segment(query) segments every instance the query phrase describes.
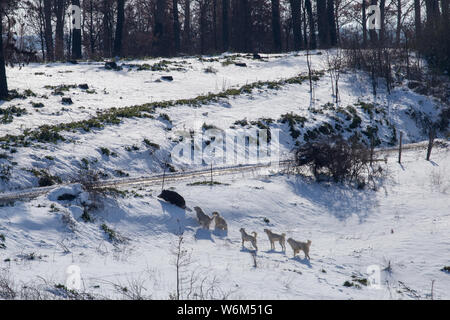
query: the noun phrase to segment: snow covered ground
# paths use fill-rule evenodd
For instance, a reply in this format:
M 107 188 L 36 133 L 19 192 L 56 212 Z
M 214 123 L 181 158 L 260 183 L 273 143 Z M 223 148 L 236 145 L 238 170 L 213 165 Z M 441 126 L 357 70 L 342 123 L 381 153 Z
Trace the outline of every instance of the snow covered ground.
M 57 188 L 47 196 L 0 206 L 0 280 L 7 279 L 17 289 L 24 285 L 62 294 L 68 265 L 81 267 L 82 290 L 96 297 L 169 299 L 176 291 L 175 252 L 181 231 L 186 255 L 181 270 L 183 298 L 284 299 L 429 299 L 434 279 L 434 299 L 450 299 L 450 275 L 440 269 L 450 265 L 450 175 L 449 147 L 433 148 L 432 161 L 425 161 L 425 150 L 405 150 L 402 165 L 396 163 L 396 154 L 388 153 L 387 176 L 379 190 L 357 190 L 347 186 L 320 184 L 302 176 L 268 173 L 263 175 L 237 174 L 217 178 L 223 185 L 188 185 L 196 180 L 169 184 L 186 199 L 188 207 L 200 206 L 208 215 L 217 210 L 228 222 L 228 234 L 200 229 L 193 212 L 179 209 L 157 198 L 162 186 L 157 185 L 122 188 L 122 194 L 99 201 L 99 208 L 88 213 L 94 221 L 85 223 L 82 203 L 88 196 L 76 184 Z M 308 81 L 282 81 L 306 73 L 306 57 L 302 55 L 270 55 L 262 61 L 246 56 L 234 56 L 175 58 L 158 65 L 159 59 L 119 62 L 124 65 L 121 71 L 105 70 L 104 63 L 33 65 L 8 70 L 10 89 L 16 89 L 26 97 L 1 103 L 2 110 L 14 107 L 27 110 L 4 117 L 0 129 L 0 192 L 36 187 L 43 171 L 66 181 L 87 166 L 103 173 L 105 178 L 136 177 L 162 172 L 162 162 L 177 142 L 181 131 L 200 130 L 204 124 L 218 128 L 266 126 L 272 130 L 279 129 L 282 158 L 288 157 L 292 147 L 314 135 L 340 133 L 347 137 L 356 134 L 363 140 L 371 127 L 375 127 L 381 147 L 395 145 L 397 133 L 402 130 L 405 143 L 426 140 L 420 121 L 425 116 L 436 119 L 438 112 L 436 100 L 410 91 L 404 84 L 387 96 L 381 83 L 376 98 L 372 97 L 370 81 L 364 73 L 344 73 L 341 78 L 339 107 L 334 106 L 328 73 L 320 74 L 315 82 L 315 99 L 311 104 Z M 199 99 L 199 103 L 162 104 L 135 116 L 120 116 L 119 121 L 84 130 L 78 126 L 60 130 L 59 125 L 86 121 L 112 109 L 168 100 L 194 99 L 251 85 L 258 81 L 266 82 L 217 99 Z M 287 243 L 287 252 L 271 251 L 264 227 L 300 241 L 312 240 L 310 259 L 292 258 L 292 250 Z M 259 250 L 255 258 L 248 243 L 241 248 L 240 227 L 257 232 Z M 369 266 L 380 269 L 381 289 L 375 289 L 367 285 Z M 41 125 L 49 125 L 60 137 L 48 142 Z M 313 55 L 314 70 L 325 70 L 324 55 Z M 68 192 L 76 195 L 73 200 L 58 200 L 58 196 Z M 74 104 L 61 105 L 61 97 L 70 97 Z M 172 75 L 175 81 L 158 81 L 163 75 Z M 235 66 L 232 61 L 246 63 L 247 67 Z M 79 84 L 87 84 L 89 89 L 78 88 Z M 164 70 L 137 70 L 152 67 Z
M 141 187 L 128 190 L 127 195 L 105 201 L 103 208 L 94 214 L 95 222 L 86 224 L 80 217 L 83 211 L 79 203 L 83 195 L 72 201 L 57 201 L 56 195 L 68 192 L 62 189 L 28 202 L 18 202 L 12 207 L 7 206 L 0 209 L 0 233 L 5 235 L 6 249 L 0 251 L 2 274 L 14 279 L 16 284 L 40 285 L 65 284 L 67 266 L 78 265 L 81 269 L 83 290 L 97 296 L 126 299 L 127 294 L 118 287 L 143 286 L 142 296 L 165 299 L 174 294 L 176 286 L 175 252 L 179 231 L 183 232 L 183 248 L 190 256 L 190 262 L 182 267 L 183 293 L 187 296 L 190 278 L 194 275 L 194 291 L 199 292 L 200 281 L 205 281 L 203 290 L 213 287 L 215 298 L 258 299 L 429 299 L 434 279 L 434 299 L 449 299 L 450 275 L 440 270 L 449 263 L 450 243 L 448 232 L 450 225 L 450 180 L 448 174 L 450 167 L 449 148 L 435 149 L 432 162 L 424 161 L 425 150 L 406 151 L 402 165 L 397 164 L 394 154 L 387 159 L 390 176 L 378 191 L 362 191 L 343 186 L 331 186 L 312 182 L 305 178 L 290 175 L 254 176 L 227 176 L 217 180 L 228 185 L 206 186 L 190 186 L 183 182 L 171 186 L 186 198 L 188 207 L 199 206 L 206 212 L 218 211 L 228 221 L 229 233 L 225 234 L 200 229 L 193 212 L 185 211 L 157 199 L 160 186 Z M 302 256 L 293 259 L 289 244 L 285 254 L 278 245 L 272 252 L 263 228 L 268 228 L 301 241 L 312 240 L 310 262 Z M 367 268 L 376 264 L 381 270 L 381 290 L 361 284 L 357 287 L 344 287 L 344 282 L 359 284 L 355 279 L 368 279 Z M 239 231 L 241 227 L 258 233 L 258 250 L 255 269 L 250 244 L 241 248 Z M 122 244 L 113 244 L 101 229 L 102 223 L 129 240 Z
M 38 175 L 42 170 L 66 180 L 77 174 L 79 168 L 87 165 L 102 172 L 104 178 L 137 177 L 163 171 L 161 164 L 179 140 L 180 132 L 199 131 L 203 125 L 214 126 L 220 129 L 257 127 L 259 123 L 271 129 L 280 129 L 281 157 L 286 158 L 295 143 L 305 141 L 308 137 L 339 133 L 346 137 L 356 134 L 363 140 L 368 141 L 368 133 L 375 130 L 381 146 L 395 145 L 398 134 L 402 130 L 404 143 L 422 141 L 428 136 L 421 130 L 425 116 L 435 121 L 439 113 L 438 103 L 432 98 L 420 95 L 408 89 L 406 85 L 397 86 L 389 96 L 380 80 L 377 97 L 372 96 L 371 82 L 365 73 L 346 72 L 341 75 L 339 107 L 334 106 L 329 73 L 319 74 L 314 84 L 314 100 L 310 102 L 309 83 L 306 79 L 293 78 L 307 73 L 305 54 L 270 55 L 259 61 L 245 55 L 225 55 L 215 57 L 174 58 L 166 60 L 154 59 L 138 61 L 122 61 L 123 69 L 119 71 L 106 70 L 102 62 L 87 62 L 76 65 L 58 64 L 43 65 L 37 64 L 8 70 L 10 87 L 25 96 L 2 103 L 3 117 L 0 131 L 0 191 L 28 188 L 38 186 Z M 316 71 L 326 70 L 325 55 L 315 53 L 312 57 L 312 66 Z M 63 106 L 61 97 L 72 98 L 73 104 Z M 172 75 L 175 81 L 159 81 L 162 75 Z M 139 70 L 139 66 L 153 67 L 164 71 Z M 294 117 L 294 126 L 290 127 L 288 117 Z M 79 89 L 79 84 L 87 84 L 90 89 Z M 245 63 L 247 67 L 236 66 L 233 62 Z M 144 107 L 145 111 L 137 111 L 133 106 Z M 224 95 L 211 99 L 210 93 Z M 292 130 L 298 131 L 298 137 L 293 137 Z M 168 106 L 164 101 L 177 101 Z M 147 103 L 157 103 L 149 108 Z M 208 69 L 216 73 L 204 72 Z M 191 99 L 188 103 L 182 99 Z

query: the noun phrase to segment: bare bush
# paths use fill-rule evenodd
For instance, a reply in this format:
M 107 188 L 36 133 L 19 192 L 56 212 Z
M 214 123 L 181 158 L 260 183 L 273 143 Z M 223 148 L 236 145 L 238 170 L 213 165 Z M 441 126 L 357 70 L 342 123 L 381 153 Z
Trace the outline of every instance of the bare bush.
M 344 67 L 345 62 L 343 50 L 339 48 L 332 52 L 326 51 L 326 66 L 330 75 L 331 81 L 332 93 L 335 97 L 335 102 L 337 106 L 339 99 L 339 85 L 340 77 Z
M 354 141 L 346 141 L 340 136 L 334 136 L 313 142 L 309 142 L 302 145 L 295 150 L 295 162 L 297 167 L 308 167 L 317 180 L 327 179 L 331 178 L 335 182 L 356 182 L 359 188 L 363 188 L 367 182 L 373 182 L 376 177 L 381 175 L 383 169 L 379 166 L 375 167 L 371 165 L 371 151 L 361 143 Z
M 6 272 L 2 270 L 0 274 L 0 298 L 6 300 L 11 300 L 16 298 L 17 294 L 16 289 L 15 291 L 15 286 L 12 280 Z

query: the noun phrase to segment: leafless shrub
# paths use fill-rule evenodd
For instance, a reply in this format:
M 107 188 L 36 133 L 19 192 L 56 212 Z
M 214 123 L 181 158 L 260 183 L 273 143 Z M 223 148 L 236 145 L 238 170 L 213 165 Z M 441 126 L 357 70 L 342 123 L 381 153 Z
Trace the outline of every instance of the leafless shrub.
M 144 292 L 148 290 L 145 287 L 145 280 L 140 277 L 138 278 L 128 279 L 126 285 L 119 283 L 111 283 L 113 286 L 116 292 L 120 294 L 124 299 L 133 300 L 147 300 L 151 298 L 151 296 L 147 296 Z
M 327 50 L 325 51 L 326 55 L 326 67 L 330 75 L 331 81 L 332 93 L 335 97 L 335 103 L 338 104 L 339 100 L 339 82 L 340 78 L 345 62 L 344 55 L 343 51 L 338 47 L 335 51 L 331 52 Z
M 16 298 L 17 294 L 14 283 L 10 277 L 7 271 L 3 270 L 0 273 L 0 298 L 6 300 L 12 300 Z
M 368 183 L 375 183 L 375 178 L 380 177 L 383 171 L 382 166 L 373 166 L 371 163 L 371 155 L 370 150 L 361 143 L 356 141 L 348 141 L 339 136 L 334 136 L 329 138 L 324 138 L 320 140 L 303 144 L 294 151 L 295 155 L 295 163 L 299 168 L 307 166 L 317 180 L 321 180 L 330 178 L 335 182 L 353 182 L 357 184 L 358 188 L 363 188 Z
M 201 270 L 197 268 L 188 274 L 187 267 L 192 264 L 191 257 L 191 252 L 184 248 L 184 238 L 183 234 L 180 230 L 177 240 L 173 247 L 172 252 L 174 259 L 173 263 L 176 269 L 176 285 L 177 285 L 175 294 L 172 294 L 168 297 L 172 300 L 178 300 L 182 299 L 193 300 L 214 300 L 219 299 L 226 300 L 232 292 L 227 292 L 221 289 L 220 285 L 220 281 L 218 277 L 209 275 L 209 270 Z
M 74 232 L 76 231 L 76 227 L 77 223 L 69 211 L 64 211 L 61 216 L 62 223 L 71 231 Z
M 449 191 L 450 187 L 450 178 L 444 173 L 448 172 L 444 169 L 442 169 L 438 168 L 433 170 L 430 175 L 430 181 L 431 187 L 442 193 L 446 193 Z
M 176 242 L 172 250 L 171 250 L 174 257 L 173 265 L 175 266 L 176 270 L 176 293 L 173 299 L 180 300 L 182 297 L 182 288 L 183 284 L 186 280 L 182 275 L 183 269 L 188 266 L 191 262 L 191 253 L 184 248 L 184 237 L 180 227 L 180 231 Z

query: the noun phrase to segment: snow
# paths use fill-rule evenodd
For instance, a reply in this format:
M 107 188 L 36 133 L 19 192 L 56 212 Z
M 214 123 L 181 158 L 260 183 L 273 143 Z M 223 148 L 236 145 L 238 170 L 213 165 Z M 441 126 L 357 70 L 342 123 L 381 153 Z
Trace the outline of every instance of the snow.
M 396 163 L 395 154 L 388 157 L 389 176 L 380 190 L 357 190 L 344 186 L 332 186 L 315 183 L 306 178 L 289 175 L 264 176 L 238 175 L 220 178 L 220 182 L 230 184 L 213 186 L 188 186 L 185 182 L 171 185 L 178 192 L 184 196 L 189 207 L 198 205 L 206 212 L 218 211 L 227 221 L 230 229 L 226 235 L 213 231 L 201 230 L 193 212 L 184 211 L 157 198 L 158 186 L 134 188 L 137 198 L 131 192 L 127 197 L 107 200 L 101 209 L 94 212 L 96 223 L 85 223 L 79 217 L 82 210 L 78 201 L 68 202 L 51 200 L 65 188 L 25 203 L 19 202 L 13 207 L 3 207 L 0 211 L 0 232 L 5 235 L 7 248 L 0 251 L 1 270 L 9 272 L 25 283 L 43 278 L 56 283 L 65 283 L 65 268 L 72 264 L 81 266 L 84 289 L 91 293 L 114 298 L 123 298 L 112 284 L 122 283 L 125 287 L 135 280 L 145 284 L 145 294 L 155 298 L 165 299 L 174 293 L 175 272 L 173 251 L 179 231 L 183 230 L 184 248 L 191 254 L 191 263 L 183 268 L 183 273 L 187 278 L 195 271 L 201 276 L 216 277 L 220 280 L 216 287 L 229 294 L 228 298 L 257 299 L 393 299 L 429 298 L 431 281 L 435 280 L 434 299 L 449 299 L 450 276 L 439 269 L 449 264 L 450 180 L 446 173 L 450 165 L 448 148 L 435 149 L 432 163 L 424 160 L 424 150 L 405 152 L 403 165 Z M 294 259 L 288 243 L 286 253 L 281 252 L 279 246 L 273 252 L 263 231 L 264 227 L 301 241 L 312 240 L 310 261 L 303 258 L 303 253 Z M 382 289 L 344 287 L 343 282 L 352 280 L 352 275 L 367 279 L 367 267 L 378 264 L 383 270 L 390 263 L 393 272 L 382 271 Z M 257 268 L 254 268 L 249 244 L 241 248 L 239 227 L 258 232 Z M 113 245 L 98 227 L 104 223 L 128 239 L 126 244 Z M 73 232 L 61 221 L 65 211 L 75 218 Z M 32 253 L 44 258 L 28 262 L 17 256 Z M 416 292 L 416 297 L 401 286 L 400 281 Z M 64 253 L 60 243 L 64 243 L 71 253 Z M 59 211 L 50 210 L 52 203 Z
M 440 270 L 450 264 L 450 196 L 450 159 L 448 146 L 435 146 L 431 161 L 425 161 L 425 150 L 420 148 L 404 150 L 402 164 L 398 164 L 395 152 L 387 153 L 386 178 L 377 190 L 358 190 L 349 186 L 318 183 L 307 177 L 285 174 L 241 172 L 218 177 L 219 185 L 187 185 L 197 180 L 165 183 L 186 198 L 187 207 L 200 206 L 208 215 L 217 210 L 228 222 L 228 233 L 201 230 L 193 212 L 181 210 L 157 198 L 161 185 L 146 185 L 120 188 L 126 194 L 91 202 L 79 184 L 65 184 L 36 199 L 0 205 L 0 234 L 4 235 L 6 249 L 0 249 L 0 277 L 9 276 L 15 283 L 47 287 L 65 283 L 67 266 L 74 265 L 81 267 L 82 290 L 97 296 L 117 299 L 128 298 L 133 288 L 142 286 L 142 296 L 155 299 L 168 299 L 176 291 L 175 249 L 181 230 L 190 261 L 182 267 L 183 296 L 188 299 L 189 279 L 194 279 L 194 291 L 198 292 L 200 283 L 215 289 L 212 298 L 257 299 L 431 299 L 431 281 L 434 281 L 434 299 L 450 299 L 450 275 Z M 329 77 L 326 73 L 315 84 L 315 101 L 310 104 L 309 83 L 282 85 L 279 89 L 257 88 L 251 93 L 198 106 L 179 105 L 157 110 L 155 118 L 127 118 L 120 123 L 89 132 L 63 132 L 66 142 L 13 146 L 16 150 L 0 160 L 0 164 L 15 162 L 10 181 L 0 181 L 0 191 L 11 191 L 37 186 L 37 179 L 29 169 L 44 169 L 68 182 L 88 160 L 89 166 L 115 178 L 119 169 L 134 178 L 162 172 L 162 160 L 167 157 L 181 131 L 200 130 L 204 123 L 226 130 L 245 117 L 249 122 L 264 118 L 274 119 L 270 129 L 280 129 L 281 157 L 286 158 L 296 142 L 289 133 L 288 125 L 276 121 L 284 114 L 292 112 L 308 119 L 301 131 L 312 130 L 325 122 L 335 125 L 334 112 L 320 107 L 335 99 L 331 94 Z M 200 61 L 197 57 L 173 58 L 169 67 L 182 67 L 186 70 L 165 72 L 161 71 L 105 70 L 102 63 L 32 65 L 8 70 L 10 87 L 47 95 L 48 99 L 37 97 L 3 102 L 2 109 L 14 105 L 25 108 L 30 112 L 0 126 L 0 136 L 20 134 L 27 128 L 91 118 L 97 111 L 157 101 L 191 98 L 258 81 L 287 79 L 307 70 L 305 55 L 270 55 L 265 62 L 241 56 L 237 60 L 248 64 L 247 68 L 221 65 L 230 55 L 226 54 L 214 61 Z M 359 107 L 355 107 L 364 127 L 378 121 L 382 145 L 387 147 L 392 126 L 404 132 L 404 143 L 424 141 L 426 137 L 418 123 L 406 113 L 410 110 L 420 111 L 434 119 L 438 114 L 437 103 L 433 98 L 419 95 L 403 86 L 398 87 L 388 96 L 381 86 L 377 98 L 372 97 L 370 83 L 366 74 L 359 73 L 343 73 L 340 87 L 342 108 L 360 101 L 378 103 L 386 113 L 375 114 L 373 119 Z M 289 243 L 284 254 L 278 245 L 271 251 L 264 227 L 300 241 L 312 240 L 310 262 L 302 256 L 293 258 Z M 45 85 L 78 84 L 86 83 L 97 92 L 91 95 L 76 87 L 64 95 L 74 99 L 74 105 L 64 107 Z M 368 267 L 376 265 L 381 269 L 381 290 L 364 285 L 345 287 L 343 282 L 369 278 Z M 240 227 L 259 233 L 255 268 L 250 243 L 241 248 Z M 97 208 L 89 212 L 95 222 L 83 222 L 84 206 L 97 202 Z M 317 71 L 324 68 L 324 56 L 314 55 L 313 66 Z M 119 241 L 110 240 L 101 225 L 116 231 Z M 127 64 L 155 64 L 159 59 L 120 62 Z M 174 77 L 174 82 L 154 82 L 168 73 Z M 45 108 L 33 111 L 30 101 L 45 103 Z M 159 150 L 142 143 L 145 138 L 158 145 Z M 63 194 L 73 194 L 74 200 L 57 200 Z M 169 115 L 171 124 L 156 115 L 161 113 Z M 218 69 L 216 74 L 204 73 L 206 67 Z M 107 148 L 115 154 L 104 155 L 100 148 Z

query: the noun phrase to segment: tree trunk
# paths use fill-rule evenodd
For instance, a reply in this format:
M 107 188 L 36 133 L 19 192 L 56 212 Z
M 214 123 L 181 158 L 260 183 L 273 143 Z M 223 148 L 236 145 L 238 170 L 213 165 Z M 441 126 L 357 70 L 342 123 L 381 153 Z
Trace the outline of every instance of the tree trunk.
M 38 14 L 39 20 L 39 29 L 40 43 L 42 50 L 42 52 L 43 60 L 46 61 L 45 44 L 45 40 L 44 29 L 45 23 L 43 15 L 43 11 L 42 0 L 39 0 Z
M 327 3 L 327 18 L 328 22 L 329 32 L 330 45 L 332 46 L 336 46 L 337 44 L 337 31 L 335 15 L 335 11 L 334 0 L 328 0 Z
M 301 31 L 302 33 L 301 22 L 301 7 L 300 0 L 290 0 L 291 10 L 292 21 L 294 38 L 294 50 L 297 51 L 301 49 L 302 45 L 302 36 Z
M 115 36 L 114 45 L 113 56 L 118 57 L 122 56 L 123 38 L 123 31 L 125 16 L 125 0 L 117 0 L 118 7 L 117 16 L 117 20 Z
M 56 25 L 55 44 L 55 58 L 60 61 L 64 59 L 64 15 L 65 1 L 63 0 L 57 1 L 59 0 L 55 0 Z
M 166 0 L 157 0 L 156 5 L 155 19 L 155 23 L 153 33 L 153 41 L 152 45 L 153 49 L 153 54 L 157 56 L 168 56 L 169 50 L 167 41 L 166 18 L 166 8 L 167 4 Z
M 440 12 L 439 9 L 439 0 L 425 0 L 426 8 L 426 14 L 427 20 L 426 24 L 428 28 L 436 29 L 435 28 L 438 24 Z
M 416 41 L 417 43 L 421 37 L 421 4 L 421 0 L 414 0 L 414 4 L 415 20 Z
M 312 8 L 311 0 L 305 0 L 305 7 L 308 15 L 309 27 L 309 39 L 308 48 L 313 50 L 317 48 L 317 45 L 315 31 L 315 24 L 313 15 Z
M 280 0 L 273 0 L 271 1 L 272 5 L 272 22 L 273 44 L 273 48 L 275 52 L 281 52 L 282 48 L 281 33 L 280 12 Z M 300 7 L 297 14 L 300 15 Z M 299 30 L 299 31 L 301 35 L 301 30 Z
M 82 46 L 81 39 L 81 29 L 78 29 L 75 23 L 72 27 L 72 33 L 73 31 L 72 40 L 72 59 L 81 59 L 82 55 L 81 44 Z M 72 5 L 80 7 L 80 0 L 72 0 Z
M 47 60 L 50 61 L 54 61 L 54 52 L 53 39 L 52 20 L 51 22 L 52 16 L 52 1 L 50 0 L 44 0 L 44 11 L 45 29 L 44 33 L 45 35 L 45 39 L 47 56 Z
M 381 28 L 379 32 L 379 41 L 382 46 L 384 44 L 385 26 L 385 0 L 380 0 L 379 5 L 380 8 Z
M 400 44 L 401 29 L 401 25 L 402 9 L 402 2 L 401 0 L 397 0 L 397 19 L 396 38 L 396 43 L 398 48 Z
M 367 6 L 366 4 L 366 0 L 363 0 L 362 5 L 362 18 L 363 36 L 363 47 L 366 48 L 367 46 L 367 17 L 366 10 Z
M 369 32 L 370 39 L 372 46 L 376 46 L 378 42 L 378 35 L 376 30 L 374 29 L 370 29 Z M 371 0 L 370 4 L 373 5 L 377 5 L 377 0 Z M 372 12 L 370 12 L 373 14 L 376 14 Z
M 301 17 L 303 28 L 303 47 L 306 48 L 308 47 L 308 43 L 307 28 L 306 10 L 305 6 L 301 0 L 300 2 L 301 12 Z
M 200 5 L 200 14 L 199 19 L 200 19 L 199 23 L 200 29 L 200 52 L 202 55 L 206 53 L 206 44 L 207 24 L 206 18 L 207 10 L 207 3 L 205 2 L 201 2 Z
M 319 46 L 322 48 L 328 48 L 330 43 L 329 40 L 329 29 L 327 17 L 327 13 L 326 2 L 328 0 L 317 0 L 317 20 L 318 28 Z
M 223 51 L 228 51 L 229 47 L 229 36 L 230 32 L 229 27 L 229 8 L 230 4 L 229 0 L 223 0 L 222 3 L 222 37 Z
M 94 17 L 94 12 L 93 1 L 95 0 L 90 0 L 89 7 L 90 12 L 89 13 L 89 17 L 90 23 L 89 30 L 90 50 L 90 57 L 93 57 L 95 50 L 95 40 L 96 38 L 94 32 L 95 34 Z
M 173 0 L 172 2 L 173 6 L 172 10 L 173 18 L 173 23 L 174 43 L 174 47 L 175 53 L 179 53 L 181 48 L 180 41 L 180 24 L 179 19 L 178 4 L 178 0 Z
M 8 89 L 6 73 L 5 61 L 4 57 L 3 46 L 3 34 L 2 17 L 2 13 L 0 8 L 0 98 L 1 100 L 5 100 L 8 96 Z
M 252 49 L 251 28 L 252 24 L 251 23 L 250 5 L 249 0 L 234 0 L 233 3 L 232 24 L 233 30 L 233 46 L 237 51 L 242 52 L 247 52 Z
M 111 39 L 112 35 L 111 24 L 111 18 L 110 11 L 109 0 L 104 0 L 102 5 L 103 17 L 102 25 L 103 33 L 102 37 L 103 39 L 103 54 L 106 58 L 111 56 Z
M 190 4 L 190 0 L 185 0 L 184 15 L 184 34 L 183 38 L 184 44 L 184 49 L 188 52 L 190 52 L 191 40 L 191 23 Z
M 241 31 L 243 34 L 242 40 L 241 49 L 243 52 L 247 52 L 254 51 L 252 39 L 252 32 L 251 9 L 251 1 L 249 0 L 240 0 L 242 3 L 241 29 Z
M 442 16 L 443 20 L 447 25 L 450 21 L 448 20 L 450 19 L 449 14 L 449 9 L 450 1 L 448 0 L 441 0 L 442 12 Z
M 217 32 L 217 0 L 212 0 L 213 2 L 213 34 L 214 40 L 213 38 L 214 46 L 214 52 L 218 52 Z

